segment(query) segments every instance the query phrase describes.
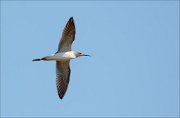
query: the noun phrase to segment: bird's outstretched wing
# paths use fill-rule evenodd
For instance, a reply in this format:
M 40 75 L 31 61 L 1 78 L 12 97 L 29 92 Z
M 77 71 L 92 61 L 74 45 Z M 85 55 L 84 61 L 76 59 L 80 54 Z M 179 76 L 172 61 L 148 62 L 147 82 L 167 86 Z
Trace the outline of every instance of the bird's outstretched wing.
M 72 16 L 67 23 L 63 31 L 61 39 L 58 46 L 58 52 L 62 51 L 60 52 L 66 51 L 70 51 L 71 49 L 72 42 L 74 41 L 75 37 L 75 24 Z
M 56 61 L 56 83 L 58 94 L 61 100 L 63 98 L 67 90 L 70 78 L 70 73 L 71 71 L 69 65 L 69 61 Z

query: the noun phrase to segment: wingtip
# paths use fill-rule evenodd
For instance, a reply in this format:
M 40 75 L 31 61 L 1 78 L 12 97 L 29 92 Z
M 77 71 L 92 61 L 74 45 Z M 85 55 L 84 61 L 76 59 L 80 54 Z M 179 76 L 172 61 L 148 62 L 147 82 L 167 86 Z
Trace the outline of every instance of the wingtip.
M 64 96 L 60 96 L 59 94 L 59 98 L 62 100 Z
M 58 97 L 62 100 L 64 96 L 65 95 L 58 92 Z
M 74 21 L 73 16 L 71 16 L 69 20 L 70 21 Z

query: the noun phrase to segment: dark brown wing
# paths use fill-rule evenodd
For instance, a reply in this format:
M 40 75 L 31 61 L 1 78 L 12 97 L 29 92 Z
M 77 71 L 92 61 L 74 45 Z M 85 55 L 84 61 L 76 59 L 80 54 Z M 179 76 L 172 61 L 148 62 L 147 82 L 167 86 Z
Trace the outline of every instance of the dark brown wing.
M 75 37 L 75 26 L 74 21 L 72 16 L 67 23 L 63 31 L 61 39 L 58 46 L 58 50 L 59 52 L 62 51 L 60 52 L 67 51 L 71 50 L 71 46 L 73 41 L 74 41 Z
M 69 61 L 56 61 L 56 84 L 59 97 L 61 99 L 63 98 L 67 90 L 70 78 L 70 70 L 71 72 L 69 65 Z

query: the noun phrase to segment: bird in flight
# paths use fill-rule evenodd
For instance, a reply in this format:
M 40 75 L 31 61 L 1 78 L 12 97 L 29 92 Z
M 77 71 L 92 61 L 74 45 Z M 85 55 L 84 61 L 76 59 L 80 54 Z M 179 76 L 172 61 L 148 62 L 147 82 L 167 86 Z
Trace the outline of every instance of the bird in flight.
M 36 59 L 31 60 L 34 61 L 42 61 L 40 60 L 47 61 L 56 61 L 56 81 L 57 91 L 60 99 L 64 99 L 63 98 L 67 90 L 70 78 L 70 74 L 71 70 L 69 64 L 71 59 L 73 59 L 82 56 L 89 56 L 91 55 L 87 55 L 80 52 L 71 50 L 71 46 L 75 38 L 75 33 L 76 33 L 74 20 L 72 16 L 67 23 L 63 31 L 61 39 L 59 43 L 58 48 L 56 53 L 51 55 Z

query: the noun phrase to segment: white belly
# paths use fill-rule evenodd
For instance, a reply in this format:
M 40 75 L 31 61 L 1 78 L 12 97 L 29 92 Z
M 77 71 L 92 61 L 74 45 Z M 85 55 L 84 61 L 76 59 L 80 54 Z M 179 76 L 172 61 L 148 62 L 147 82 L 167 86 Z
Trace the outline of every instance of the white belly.
M 49 56 L 46 57 L 46 60 L 58 60 L 56 61 L 68 60 L 76 58 L 74 54 L 70 52 L 61 52 L 59 53 L 53 54 Z

